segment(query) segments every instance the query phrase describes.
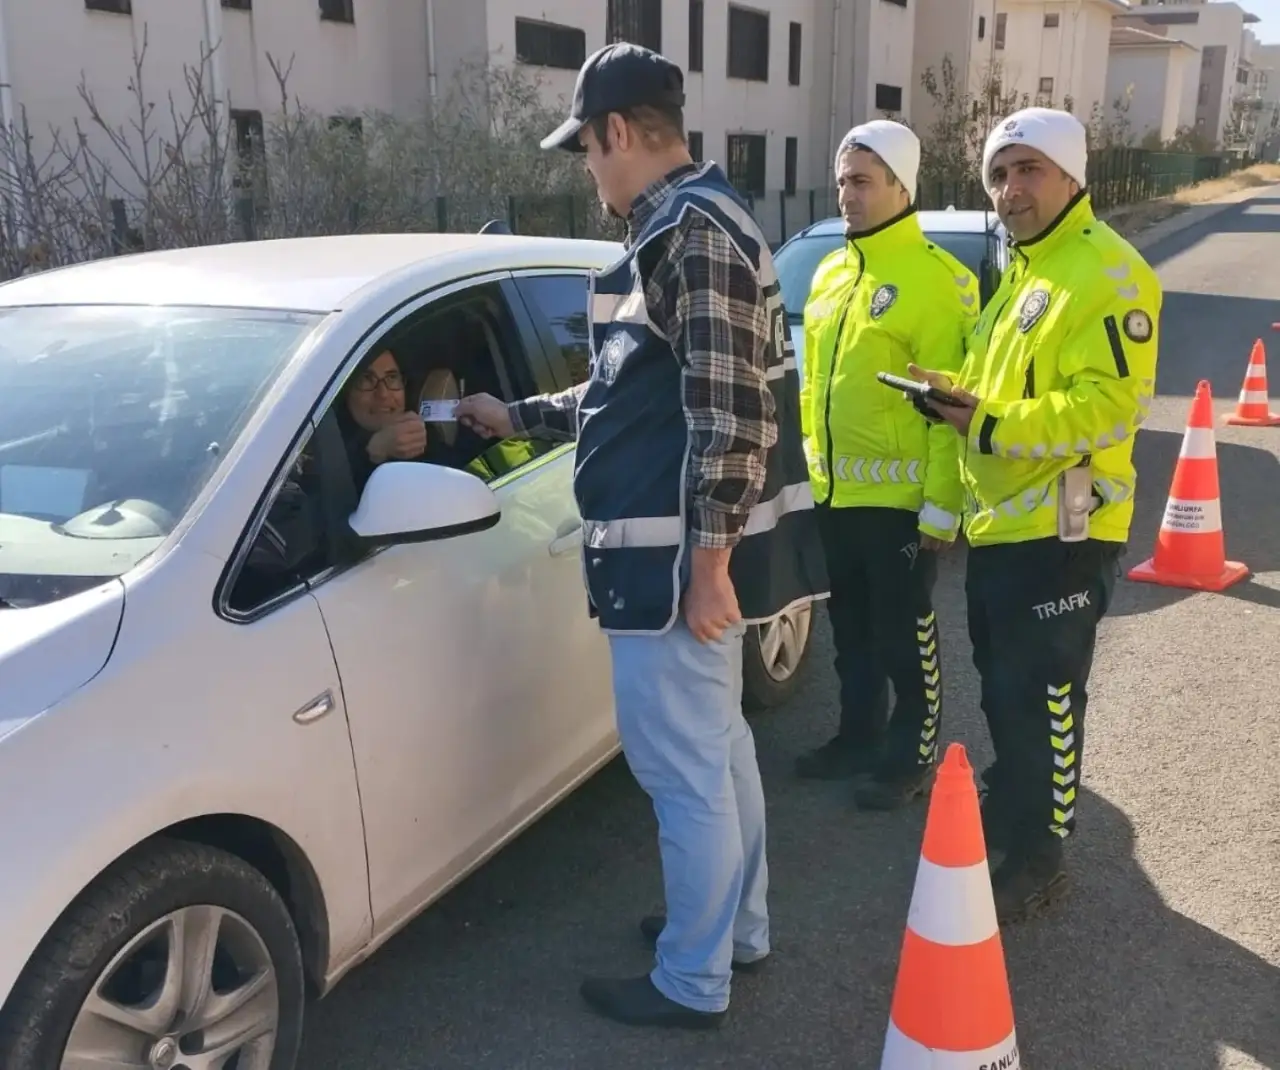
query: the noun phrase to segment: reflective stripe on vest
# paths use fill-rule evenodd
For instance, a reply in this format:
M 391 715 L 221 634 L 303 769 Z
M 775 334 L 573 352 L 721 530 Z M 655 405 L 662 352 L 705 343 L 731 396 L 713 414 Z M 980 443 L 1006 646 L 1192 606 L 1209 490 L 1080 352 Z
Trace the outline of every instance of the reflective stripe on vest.
M 842 455 L 835 459 L 836 478 L 840 481 L 879 484 L 923 484 L 923 477 L 920 471 L 923 462 L 918 459 L 910 460 L 856 457 Z M 817 456 L 813 462 L 823 478 L 829 478 L 825 457 Z
M 975 519 L 993 519 L 998 516 L 1013 517 L 1032 514 L 1040 508 L 1056 505 L 1056 491 L 1057 483 L 1056 479 L 1042 488 L 1031 488 L 1013 497 L 984 510 L 971 494 L 966 495 L 966 513 Z M 1124 502 L 1133 497 L 1135 488 L 1129 482 L 1109 477 L 1096 477 L 1093 481 L 1095 508 L 1103 504 L 1115 504 Z

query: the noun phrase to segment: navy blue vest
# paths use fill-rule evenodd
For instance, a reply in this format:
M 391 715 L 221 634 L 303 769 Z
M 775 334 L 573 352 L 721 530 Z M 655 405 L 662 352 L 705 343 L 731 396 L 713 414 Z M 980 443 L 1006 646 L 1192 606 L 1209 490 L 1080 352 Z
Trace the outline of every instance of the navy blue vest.
M 682 364 L 669 342 L 649 323 L 638 255 L 645 245 L 681 222 L 687 212 L 700 212 L 729 236 L 760 278 L 773 327 L 767 370 L 778 422 L 779 440 L 768 456 L 765 488 L 730 559 L 730 573 L 745 622 L 766 622 L 788 608 L 827 596 L 829 583 L 802 443 L 799 410 L 799 377 L 781 292 L 768 245 L 747 207 L 717 166 L 709 163 L 676 184 L 617 263 L 592 276 L 590 304 L 592 355 L 591 376 L 580 406 L 574 487 L 584 526 L 583 569 L 593 612 L 606 632 L 663 633 L 676 622 L 689 571 L 689 491 L 686 468 L 692 443 L 682 405 Z

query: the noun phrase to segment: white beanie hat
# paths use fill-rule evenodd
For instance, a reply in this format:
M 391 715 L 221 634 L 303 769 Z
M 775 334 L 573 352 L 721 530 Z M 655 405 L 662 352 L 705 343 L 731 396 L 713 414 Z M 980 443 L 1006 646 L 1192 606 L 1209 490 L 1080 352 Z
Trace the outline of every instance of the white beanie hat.
M 888 120 L 872 120 L 851 129 L 840 142 L 833 165 L 838 167 L 839 157 L 848 150 L 857 147 L 869 149 L 879 156 L 907 190 L 910 199 L 914 201 L 916 195 L 921 153 L 920 141 L 912 130 L 903 124 Z
M 990 134 L 985 145 L 982 164 L 982 177 L 984 188 L 991 193 L 991 166 L 994 155 L 1010 145 L 1024 145 L 1040 151 L 1071 177 L 1083 188 L 1086 184 L 1086 174 L 1088 158 L 1086 131 L 1081 122 L 1068 112 L 1040 107 L 1031 107 L 1019 111 L 1000 122 Z

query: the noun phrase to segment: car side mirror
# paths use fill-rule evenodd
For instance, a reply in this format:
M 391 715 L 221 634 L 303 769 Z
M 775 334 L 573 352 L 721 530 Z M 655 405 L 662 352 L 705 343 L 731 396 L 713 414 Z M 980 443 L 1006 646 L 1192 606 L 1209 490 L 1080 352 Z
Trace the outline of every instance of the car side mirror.
M 494 527 L 502 517 L 497 497 L 483 480 L 464 471 L 430 463 L 388 461 L 376 467 L 366 483 L 358 505 L 347 521 L 353 533 L 367 547 L 442 540 L 475 533 Z

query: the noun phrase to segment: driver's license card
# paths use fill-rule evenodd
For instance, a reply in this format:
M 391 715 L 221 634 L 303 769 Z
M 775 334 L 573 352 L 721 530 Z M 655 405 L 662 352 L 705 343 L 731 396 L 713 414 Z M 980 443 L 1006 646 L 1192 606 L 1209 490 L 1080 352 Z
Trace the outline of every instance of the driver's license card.
M 456 422 L 455 410 L 458 404 L 458 400 L 441 400 L 424 400 L 420 406 L 420 415 L 424 422 Z

